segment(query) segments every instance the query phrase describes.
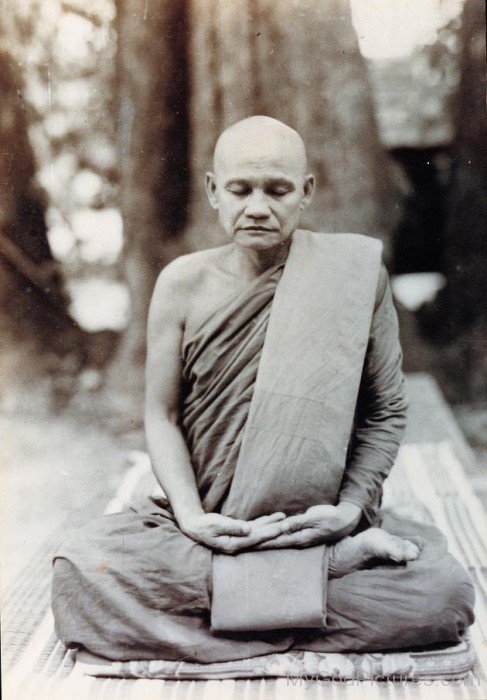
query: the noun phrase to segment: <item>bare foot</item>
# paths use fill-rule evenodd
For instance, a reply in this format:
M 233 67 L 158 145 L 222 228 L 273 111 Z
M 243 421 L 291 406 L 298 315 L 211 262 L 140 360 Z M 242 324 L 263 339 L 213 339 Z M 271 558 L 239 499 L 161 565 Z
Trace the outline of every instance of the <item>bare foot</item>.
M 337 578 L 364 567 L 371 559 L 381 559 L 397 563 L 416 559 L 419 554 L 418 546 L 408 540 L 392 535 L 384 530 L 377 528 L 371 528 L 353 537 L 347 537 L 334 544 L 331 548 L 329 564 L 329 578 Z

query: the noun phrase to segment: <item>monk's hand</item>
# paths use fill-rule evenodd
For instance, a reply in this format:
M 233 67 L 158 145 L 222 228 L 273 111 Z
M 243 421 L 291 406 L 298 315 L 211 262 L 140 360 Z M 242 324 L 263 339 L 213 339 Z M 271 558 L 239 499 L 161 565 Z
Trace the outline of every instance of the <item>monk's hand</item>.
M 233 554 L 244 549 L 254 548 L 263 542 L 279 536 L 283 531 L 280 524 L 286 517 L 284 513 L 276 513 L 258 518 L 252 521 L 246 521 L 224 516 L 218 513 L 202 513 L 186 519 L 180 524 L 182 532 L 189 537 L 197 542 L 214 550 L 228 554 Z
M 343 502 L 336 506 L 328 505 L 318 505 L 309 508 L 305 513 L 289 517 L 281 523 L 281 527 L 287 531 L 278 537 L 258 545 L 255 549 L 266 549 L 292 547 L 301 548 L 332 542 L 345 537 L 353 531 L 360 520 L 362 512 L 358 505 Z

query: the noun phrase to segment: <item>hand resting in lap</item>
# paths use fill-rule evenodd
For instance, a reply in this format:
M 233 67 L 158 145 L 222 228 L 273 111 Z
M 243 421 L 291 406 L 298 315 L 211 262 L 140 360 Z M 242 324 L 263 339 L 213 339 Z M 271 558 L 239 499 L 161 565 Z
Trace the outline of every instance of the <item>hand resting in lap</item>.
M 232 518 L 216 513 L 199 514 L 186 521 L 181 528 L 185 534 L 201 544 L 221 553 L 232 555 L 245 550 L 259 550 L 283 548 L 303 548 L 330 543 L 329 578 L 337 578 L 364 567 L 373 559 L 381 559 L 395 564 L 417 559 L 419 552 L 417 545 L 378 528 L 371 528 L 353 537 L 348 536 L 355 528 L 361 518 L 361 509 L 354 504 L 343 502 L 336 506 L 320 505 L 311 507 L 303 514 L 287 517 L 284 513 L 278 512 L 247 521 Z
M 294 547 L 301 548 L 330 542 L 329 573 L 330 578 L 338 578 L 353 571 L 363 568 L 372 560 L 377 559 L 399 564 L 416 559 L 419 555 L 419 547 L 408 540 L 393 535 L 379 528 L 370 528 L 352 537 L 348 536 L 356 527 L 361 517 L 361 509 L 353 504 L 344 502 L 336 506 L 326 505 L 310 507 L 304 514 L 290 517 L 281 523 L 281 527 L 288 527 L 288 532 L 258 545 L 256 549 L 267 549 L 285 547 Z
M 210 548 L 223 553 L 232 554 L 243 550 L 294 547 L 307 547 L 334 541 L 349 534 L 356 526 L 361 516 L 360 507 L 350 503 L 342 503 L 337 506 L 323 505 L 310 507 L 304 514 L 286 517 L 284 513 L 278 512 L 247 521 L 232 518 L 216 513 L 200 513 L 184 520 L 180 529 L 189 537 Z
M 313 506 L 303 513 L 298 515 L 288 517 L 281 525 L 285 532 L 276 538 L 262 543 L 258 549 L 289 547 L 307 547 L 335 541 L 344 537 L 354 530 L 361 518 L 361 509 L 353 503 L 341 503 L 337 506 L 327 505 L 321 505 Z
M 184 534 L 197 542 L 221 553 L 234 554 L 242 550 L 254 549 L 263 542 L 270 541 L 283 533 L 287 528 L 282 524 L 286 522 L 286 517 L 284 513 L 277 512 L 273 514 L 260 517 L 250 521 L 239 520 L 216 513 L 208 513 L 198 514 L 182 523 L 180 528 Z

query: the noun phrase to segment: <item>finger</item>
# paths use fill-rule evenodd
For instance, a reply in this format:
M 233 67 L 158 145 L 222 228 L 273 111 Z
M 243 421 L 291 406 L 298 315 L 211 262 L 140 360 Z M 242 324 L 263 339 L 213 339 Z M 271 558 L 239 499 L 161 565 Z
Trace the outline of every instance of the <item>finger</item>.
M 317 536 L 316 530 L 310 528 L 297 531 L 293 533 L 284 534 L 277 538 L 265 541 L 262 545 L 262 548 L 270 549 L 274 548 L 299 547 L 304 547 L 315 543 Z
M 253 548 L 260 543 L 268 540 L 272 540 L 281 534 L 280 522 L 265 525 L 261 525 L 257 528 L 249 535 L 245 537 L 236 539 L 234 543 L 238 551 L 249 548 Z
M 280 521 L 283 521 L 286 517 L 285 513 L 280 512 L 276 512 L 271 514 L 259 517 L 251 521 L 252 524 L 267 524 Z
M 252 529 L 251 523 L 241 520 L 234 519 L 224 516 L 222 516 L 215 525 L 215 530 L 217 535 L 222 535 L 243 536 L 248 535 Z
M 254 528 L 251 534 L 254 535 L 266 534 L 267 533 L 271 536 L 278 536 L 284 532 L 288 532 L 289 528 L 287 524 L 287 519 L 286 518 L 273 522 L 269 522 L 262 524 L 260 524 Z
M 299 515 L 293 516 L 286 518 L 287 528 L 286 532 L 295 532 L 302 529 L 310 524 L 309 522 L 310 518 L 304 513 Z
M 252 545 L 277 537 L 282 534 L 283 523 L 279 521 L 277 522 L 260 525 L 254 529 L 248 538 Z
M 317 539 L 317 533 L 315 529 L 310 528 L 306 529 L 303 529 L 293 533 L 281 535 L 277 538 L 260 543 L 257 548 L 260 549 L 270 549 L 292 547 L 304 547 L 309 546 L 315 543 Z
M 255 547 L 256 550 L 264 550 L 284 548 L 286 547 L 286 543 L 288 539 L 288 535 L 282 535 L 270 540 L 268 540 L 258 544 Z
M 215 536 L 209 539 L 208 546 L 215 551 L 231 555 L 234 554 L 247 546 L 245 543 L 248 541 L 248 536 L 233 536 L 224 535 L 220 536 Z
M 210 546 L 214 551 L 224 554 L 231 555 L 235 554 L 238 548 L 236 543 L 240 543 L 243 539 L 240 537 L 224 537 L 213 540 Z
M 269 526 L 260 528 L 258 533 L 254 533 L 245 537 L 229 537 L 225 536 L 215 539 L 210 546 L 215 549 L 224 553 L 233 554 L 246 549 L 252 549 L 261 550 L 292 547 L 305 547 L 315 544 L 317 537 L 316 529 L 310 528 L 289 534 L 280 534 L 276 528 L 276 524 Z M 277 522 L 277 527 L 281 524 Z

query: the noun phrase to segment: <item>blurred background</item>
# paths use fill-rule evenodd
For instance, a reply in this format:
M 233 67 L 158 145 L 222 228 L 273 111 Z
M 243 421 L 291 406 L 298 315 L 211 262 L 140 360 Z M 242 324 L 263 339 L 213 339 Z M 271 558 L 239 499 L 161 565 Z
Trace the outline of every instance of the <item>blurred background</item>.
M 483 467 L 487 468 L 485 191 L 487 164 L 485 93 L 485 19 L 482 0 L 24 0 L 0 2 L 0 333 L 1 371 L 0 422 L 6 438 L 0 451 L 9 498 L 1 513 L 11 537 L 1 545 L 13 563 L 20 551 L 24 556 L 59 518 L 59 510 L 90 509 L 94 492 L 111 488 L 119 477 L 127 451 L 143 449 L 142 407 L 147 305 L 159 270 L 178 254 L 224 242 L 201 186 L 217 136 L 228 125 L 250 114 L 269 114 L 298 129 L 308 146 L 311 167 L 318 179 L 318 191 L 305 225 L 316 230 L 361 232 L 382 238 L 400 318 L 405 370 L 432 373 L 454 410 Z

